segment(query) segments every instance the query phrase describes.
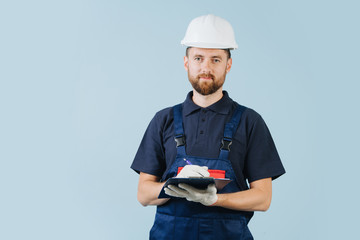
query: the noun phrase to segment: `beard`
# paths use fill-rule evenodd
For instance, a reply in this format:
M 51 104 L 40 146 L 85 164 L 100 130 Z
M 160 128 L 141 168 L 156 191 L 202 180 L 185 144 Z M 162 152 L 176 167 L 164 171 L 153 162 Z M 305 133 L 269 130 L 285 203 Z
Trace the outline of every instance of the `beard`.
M 226 72 L 219 78 L 217 79 L 214 75 L 210 74 L 200 74 L 195 77 L 191 75 L 189 71 L 188 72 L 188 77 L 191 84 L 195 91 L 204 96 L 212 94 L 219 90 L 223 85 L 225 81 L 226 73 Z M 210 78 L 213 80 L 209 81 L 204 81 L 200 82 L 200 78 Z

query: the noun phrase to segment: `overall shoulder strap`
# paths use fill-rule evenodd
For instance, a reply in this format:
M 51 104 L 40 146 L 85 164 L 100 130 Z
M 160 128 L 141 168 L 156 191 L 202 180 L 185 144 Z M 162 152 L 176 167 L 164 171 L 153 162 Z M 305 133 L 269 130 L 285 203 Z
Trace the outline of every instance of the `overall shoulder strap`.
M 173 107 L 174 121 L 174 137 L 176 144 L 177 149 L 177 153 L 184 156 L 186 155 L 185 146 L 186 140 L 185 142 L 185 137 L 183 125 L 182 112 L 182 104 L 178 104 Z
M 225 124 L 224 135 L 222 141 L 222 145 L 220 149 L 220 153 L 219 158 L 224 159 L 228 159 L 228 155 L 230 151 L 230 146 L 232 143 L 232 139 L 240 123 L 241 117 L 243 112 L 245 111 L 246 107 L 238 104 L 229 122 Z

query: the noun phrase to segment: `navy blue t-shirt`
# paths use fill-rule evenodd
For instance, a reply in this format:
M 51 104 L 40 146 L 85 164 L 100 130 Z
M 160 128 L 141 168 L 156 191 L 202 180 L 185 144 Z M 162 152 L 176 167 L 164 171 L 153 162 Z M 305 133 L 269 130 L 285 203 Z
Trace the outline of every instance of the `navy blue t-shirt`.
M 286 172 L 282 164 L 270 133 L 263 119 L 258 113 L 248 107 L 242 115 L 240 124 L 233 138 L 229 158 L 237 178 L 238 184 L 247 188 L 246 181 L 250 182 L 271 177 L 273 180 Z M 192 100 L 192 91 L 188 94 L 186 100 L 182 103 L 183 111 L 183 122 L 186 140 L 186 151 L 187 155 L 207 158 L 218 158 L 220 151 L 221 143 L 223 136 L 225 124 L 229 121 L 237 105 L 228 95 L 227 91 L 223 91 L 223 96 L 219 101 L 205 108 L 196 105 Z M 145 133 L 133 162 L 131 168 L 137 172 L 142 172 L 157 176 L 161 178 L 166 170 L 171 166 L 176 157 L 176 143 L 174 139 L 173 116 L 173 111 L 171 107 L 158 111 L 151 121 Z

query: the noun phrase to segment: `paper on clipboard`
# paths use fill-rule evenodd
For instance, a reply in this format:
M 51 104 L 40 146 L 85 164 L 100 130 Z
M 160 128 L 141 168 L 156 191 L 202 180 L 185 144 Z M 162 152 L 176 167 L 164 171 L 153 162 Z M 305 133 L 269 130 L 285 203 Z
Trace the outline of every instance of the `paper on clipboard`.
M 159 198 L 173 198 L 173 197 L 166 194 L 164 190 L 164 188 L 168 186 L 169 185 L 176 185 L 176 186 L 180 183 L 184 183 L 192 186 L 199 189 L 206 189 L 209 184 L 214 184 L 215 182 L 215 185 L 218 191 L 225 187 L 231 180 L 227 178 L 220 178 L 204 177 L 198 178 L 169 178 L 164 185 L 158 197 Z

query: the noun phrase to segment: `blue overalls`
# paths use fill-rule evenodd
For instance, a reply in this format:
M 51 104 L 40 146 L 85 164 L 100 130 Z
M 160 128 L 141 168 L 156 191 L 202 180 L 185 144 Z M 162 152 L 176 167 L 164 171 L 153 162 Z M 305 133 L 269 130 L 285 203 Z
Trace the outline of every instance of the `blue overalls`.
M 248 223 L 253 213 L 237 211 L 219 207 L 208 207 L 198 203 L 188 201 L 183 198 L 172 198 L 165 204 L 157 207 L 157 211 L 154 224 L 150 232 L 150 239 L 155 240 L 179 240 L 183 239 L 190 240 L 230 240 L 234 239 L 239 240 L 252 240 L 253 238 L 247 226 Z M 187 155 L 185 149 L 185 140 L 182 116 L 182 105 L 180 104 L 173 107 L 174 115 L 174 122 L 175 140 L 177 144 L 177 154 L 176 159 L 169 169 L 163 174 L 162 181 L 177 175 L 178 169 L 185 166 L 184 158 L 188 159 L 193 165 L 208 166 L 209 171 L 214 170 L 218 172 L 224 172 L 226 178 L 233 180 L 218 193 L 226 193 L 235 192 L 243 190 L 237 183 L 235 174 L 230 161 L 228 158 L 232 138 L 239 125 L 242 113 L 246 109 L 239 104 L 234 112 L 230 121 L 225 126 L 221 150 L 218 158 L 212 159 L 190 156 Z

